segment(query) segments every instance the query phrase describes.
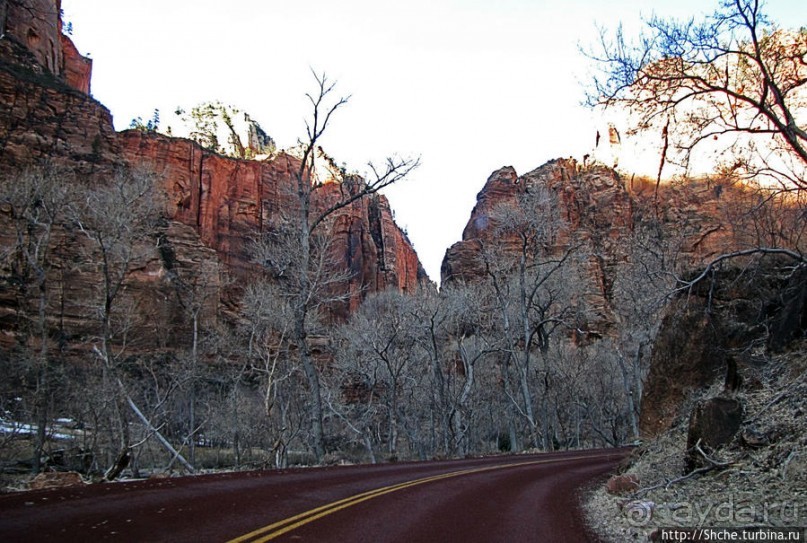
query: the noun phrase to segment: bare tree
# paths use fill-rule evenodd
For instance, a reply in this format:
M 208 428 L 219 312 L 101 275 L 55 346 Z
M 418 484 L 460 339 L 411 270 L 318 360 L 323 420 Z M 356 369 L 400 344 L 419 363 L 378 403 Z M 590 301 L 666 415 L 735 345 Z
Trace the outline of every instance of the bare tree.
M 354 321 L 340 327 L 335 335 L 336 353 L 332 366 L 323 376 L 323 399 L 328 410 L 335 418 L 336 422 L 341 422 L 347 431 L 346 441 L 348 445 L 355 441 L 360 442 L 364 449 L 370 462 L 374 464 L 378 461 L 377 450 L 382 443 L 380 428 L 383 420 L 382 389 L 374 366 L 356 358 L 356 351 L 362 341 L 361 334 L 357 334 L 358 324 Z
M 714 277 L 714 272 L 728 262 L 738 262 L 747 267 L 757 267 L 766 256 L 790 260 L 794 272 L 807 266 L 804 250 L 804 193 L 807 188 L 807 116 L 807 31 L 780 29 L 766 17 L 760 0 L 722 0 L 712 15 L 701 21 L 675 21 L 654 17 L 646 21 L 645 30 L 634 42 L 625 38 L 620 27 L 611 37 L 603 31 L 598 52 L 590 54 L 602 70 L 589 93 L 589 104 L 627 110 L 635 132 L 660 131 L 663 139 L 661 161 L 656 182 L 657 218 L 662 171 L 666 160 L 687 167 L 704 148 L 714 154 L 705 166 L 726 182 L 740 182 L 742 197 L 735 195 L 722 223 L 702 233 L 692 246 L 696 246 L 714 232 L 732 232 L 734 242 L 688 266 L 664 268 L 675 280 L 675 285 L 664 293 L 669 296 L 690 291 L 700 282 Z M 620 349 L 625 387 L 636 378 L 628 379 L 631 355 Z M 692 273 L 693 265 L 701 269 Z
M 186 394 L 186 419 L 187 429 L 184 440 L 188 447 L 188 460 L 191 465 L 195 465 L 195 459 L 197 436 L 204 428 L 204 421 L 200 422 L 197 413 L 199 386 L 204 370 L 202 363 L 206 346 L 206 335 L 215 335 L 214 322 L 205 322 L 205 317 L 209 317 L 209 313 L 215 314 L 215 310 L 209 306 L 217 304 L 220 285 L 220 277 L 217 269 L 203 269 L 196 275 L 186 274 L 185 271 L 172 266 L 171 275 L 174 284 L 176 296 L 186 318 L 190 320 L 190 345 L 187 351 L 179 354 L 179 359 L 175 371 L 174 380 Z M 163 251 L 168 250 L 162 240 L 161 247 Z
M 478 376 L 479 363 L 497 351 L 498 346 L 488 332 L 494 329 L 490 320 L 497 318 L 487 305 L 489 299 L 483 286 L 471 285 L 453 285 L 443 289 L 440 302 L 447 314 L 443 327 L 446 334 L 440 338 L 447 356 L 455 355 L 444 363 L 447 375 L 447 389 L 449 401 L 449 427 L 451 440 L 449 453 L 462 456 L 476 450 L 474 437 L 480 430 L 474 425 L 480 408 L 479 390 L 482 385 Z M 459 361 L 453 366 L 450 361 Z
M 433 414 L 432 423 L 436 452 L 445 455 L 451 454 L 454 449 L 454 445 L 451 434 L 452 424 L 453 399 L 451 395 L 451 389 L 455 375 L 454 369 L 450 367 L 446 355 L 447 326 L 449 317 L 448 308 L 443 299 L 435 290 L 423 289 L 412 296 L 414 304 L 411 309 L 412 324 L 415 328 L 414 332 L 419 339 L 416 344 L 425 359 L 429 361 L 432 397 L 430 403 Z
M 556 329 L 564 324 L 571 306 L 569 297 L 563 290 L 564 283 L 558 280 L 561 272 L 574 254 L 575 247 L 563 240 L 564 220 L 559 216 L 556 198 L 545 186 L 534 184 L 525 188 L 514 203 L 502 203 L 492 214 L 496 231 L 501 241 L 498 247 L 483 247 L 482 255 L 489 282 L 494 292 L 501 323 L 501 334 L 505 342 L 503 376 L 506 394 L 511 400 L 514 407 L 528 422 L 532 444 L 549 449 L 551 445 L 547 405 L 543 394 L 541 398 L 540 413 L 536 412 L 533 381 L 539 376 L 546 389 L 549 385 L 548 376 L 545 370 L 535 370 L 534 359 L 537 353 L 545 353 L 549 345 L 549 338 Z M 514 371 L 519 401 L 507 387 L 511 366 Z M 504 248 L 505 254 L 498 254 Z M 539 422 L 541 438 L 539 442 Z
M 589 92 L 589 104 L 626 109 L 634 115 L 638 131 L 656 130 L 663 135 L 663 150 L 658 179 L 666 159 L 687 166 L 694 150 L 719 138 L 728 143 L 730 161 L 726 166 L 733 171 L 745 172 L 751 177 L 767 176 L 787 188 L 806 189 L 807 143 L 804 110 L 807 103 L 807 33 L 804 29 L 791 31 L 778 28 L 768 19 L 759 0 L 721 0 L 719 8 L 703 21 L 677 21 L 653 17 L 646 21 L 645 31 L 634 41 L 625 38 L 620 26 L 613 35 L 603 31 L 598 49 L 590 54 L 602 70 Z
M 50 416 L 50 405 L 55 388 L 52 381 L 54 375 L 52 355 L 50 349 L 49 305 L 51 296 L 50 290 L 52 281 L 49 277 L 54 260 L 51 256 L 54 231 L 61 226 L 69 199 L 68 186 L 70 177 L 67 172 L 45 167 L 0 177 L 0 204 L 12 223 L 14 239 L 6 258 L 10 266 L 10 283 L 17 286 L 20 344 L 26 350 L 34 350 L 30 357 L 35 383 L 34 388 L 33 417 L 37 424 L 32 457 L 32 468 L 35 473 L 40 470 Z M 31 298 L 35 300 L 33 311 L 28 311 Z
M 116 459 L 107 471 L 107 479 L 116 477 L 129 461 L 132 442 L 125 412 L 131 410 L 168 451 L 192 472 L 193 468 L 172 446 L 144 414 L 127 390 L 120 374 L 119 366 L 126 350 L 131 324 L 130 313 L 121 302 L 127 279 L 135 264 L 153 249 L 151 238 L 161 214 L 160 196 L 155 193 L 156 182 L 152 174 L 144 171 L 120 171 L 102 183 L 85 187 L 81 200 L 77 202 L 72 212 L 72 221 L 88 241 L 88 262 L 98 262 L 97 270 L 102 278 L 98 290 L 98 305 L 93 307 L 99 326 L 97 342 L 92 347 L 101 364 L 102 382 L 106 391 L 119 401 L 114 402 L 119 444 L 119 452 Z
M 297 386 L 299 370 L 294 363 L 293 344 L 290 340 L 293 323 L 293 316 L 289 298 L 277 281 L 264 279 L 247 286 L 244 296 L 244 317 L 243 333 L 247 340 L 247 357 L 250 372 L 259 378 L 263 413 L 271 431 L 272 452 L 276 468 L 286 467 L 288 459 L 288 446 L 299 432 L 299 427 L 290 420 L 290 406 L 294 395 L 300 396 Z M 262 249 L 276 251 L 278 247 L 273 245 Z
M 335 214 L 353 203 L 405 178 L 420 162 L 416 159 L 388 158 L 382 168 L 370 165 L 371 179 L 350 178 L 343 181 L 337 198 L 323 199 L 316 205 L 317 193 L 328 189 L 316 179 L 315 158 L 323 135 L 336 111 L 347 103 L 348 97 L 333 98 L 335 86 L 326 76 L 315 74 L 316 92 L 306 95 L 312 107 L 311 117 L 306 122 L 306 138 L 301 144 L 301 159 L 294 175 L 296 214 L 283 227 L 295 237 L 295 250 L 292 259 L 283 262 L 294 277 L 286 283 L 293 316 L 293 326 L 290 335 L 297 348 L 297 354 L 309 388 L 311 443 L 317 460 L 321 460 L 325 452 L 325 437 L 323 423 L 323 409 L 319 371 L 313 359 L 309 339 L 312 312 L 323 305 L 321 294 L 328 291 L 326 283 L 335 283 L 328 275 L 332 270 L 322 265 L 328 254 L 323 248 L 328 229 Z
M 417 302 L 415 298 L 395 291 L 386 291 L 369 297 L 362 305 L 359 311 L 342 330 L 343 348 L 340 358 L 340 364 L 343 375 L 342 384 L 347 387 L 346 394 L 356 400 L 369 405 L 375 398 L 378 403 L 378 413 L 384 417 L 384 430 L 382 438 L 390 457 L 397 457 L 399 453 L 399 442 L 402 431 L 408 428 L 413 435 L 411 419 L 417 420 L 424 411 L 424 407 L 411 400 L 420 394 L 414 389 L 418 388 L 428 360 L 418 353 L 418 343 L 424 339 L 415 320 Z M 415 435 L 416 440 L 420 441 L 420 435 Z

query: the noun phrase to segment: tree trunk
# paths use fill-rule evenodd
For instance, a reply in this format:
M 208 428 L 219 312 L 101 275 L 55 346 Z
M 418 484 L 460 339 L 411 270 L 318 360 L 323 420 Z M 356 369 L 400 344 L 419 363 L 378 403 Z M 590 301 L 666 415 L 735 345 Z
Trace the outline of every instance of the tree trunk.
M 527 293 L 526 276 L 527 246 L 527 239 L 522 235 L 522 245 L 519 266 L 519 309 L 522 321 L 522 340 L 524 345 L 523 358 L 518 367 L 518 372 L 524 404 L 524 413 L 530 426 L 531 440 L 534 447 L 539 447 L 533 401 L 529 385 L 529 376 L 531 356 L 531 330 L 529 310 L 529 298 Z M 546 449 L 546 437 L 544 436 L 544 449 Z M 546 427 L 544 427 L 544 434 L 546 433 Z
M 634 438 L 639 436 L 637 415 L 636 413 L 635 402 L 631 380 L 631 376 L 625 363 L 623 355 L 620 348 L 617 353 L 617 358 L 620 368 L 623 384 L 623 389 L 626 396 L 628 416 L 630 422 L 632 434 Z
M 189 451 L 189 461 L 192 466 L 196 463 L 195 454 L 195 446 L 196 419 L 195 415 L 196 397 L 196 377 L 198 353 L 198 328 L 199 314 L 197 310 L 194 310 L 192 318 L 193 324 L 192 353 L 191 351 L 191 374 L 189 396 L 189 439 L 188 443 Z
M 467 437 L 468 429 L 463 427 L 465 411 L 467 402 L 474 385 L 475 376 L 474 369 L 474 361 L 469 359 L 466 351 L 462 344 L 462 338 L 460 338 L 460 343 L 459 350 L 464 369 L 465 377 L 465 382 L 457 402 L 457 408 L 454 413 L 453 419 L 454 429 L 454 452 L 459 455 L 465 455 L 468 451 L 469 445 Z
M 448 454 L 450 449 L 449 442 L 450 419 L 444 377 L 439 354 L 440 350 L 437 340 L 437 335 L 436 324 L 432 315 L 430 326 L 431 351 L 432 371 L 436 385 L 438 410 L 441 423 L 441 445 L 444 454 Z
M 131 459 L 131 453 L 128 447 L 121 449 L 115 461 L 103 476 L 106 481 L 112 481 L 117 478 L 128 465 Z
M 370 437 L 363 433 L 362 437 L 366 450 L 367 450 L 371 465 L 372 464 L 376 464 L 377 462 L 372 443 Z
M 129 395 L 125 392 L 123 383 L 118 379 L 118 383 L 127 403 L 131 409 L 151 433 L 155 435 L 164 448 L 187 469 L 189 473 L 195 473 L 195 469 L 168 441 L 156 427 L 148 420 Z
M 308 382 L 310 398 L 309 408 L 310 412 L 311 436 L 312 444 L 317 462 L 321 462 L 325 454 L 324 439 L 323 409 L 320 384 L 318 371 L 308 349 L 304 330 L 298 336 L 297 346 L 300 352 L 301 361 L 306 378 Z
M 310 217 L 311 195 L 311 174 L 313 170 L 313 157 L 315 141 L 311 141 L 306 156 L 310 158 L 311 164 L 304 158 L 297 176 L 297 195 L 300 203 L 299 232 L 300 255 L 301 259 L 298 297 L 295 309 L 295 337 L 301 363 L 308 383 L 310 397 L 309 414 L 312 445 L 317 463 L 321 462 L 325 454 L 324 439 L 324 418 L 318 370 L 311 356 L 307 340 L 307 317 L 313 289 L 309 275 L 311 263 L 311 232 Z
M 49 421 L 50 384 L 48 352 L 48 337 L 46 321 L 47 292 L 44 274 L 44 270 L 37 270 L 40 274 L 38 320 L 40 348 L 38 359 L 38 370 L 35 405 L 36 413 L 37 431 L 35 436 L 34 451 L 32 461 L 32 472 L 37 473 L 42 469 L 41 462 L 47 436 L 47 429 Z

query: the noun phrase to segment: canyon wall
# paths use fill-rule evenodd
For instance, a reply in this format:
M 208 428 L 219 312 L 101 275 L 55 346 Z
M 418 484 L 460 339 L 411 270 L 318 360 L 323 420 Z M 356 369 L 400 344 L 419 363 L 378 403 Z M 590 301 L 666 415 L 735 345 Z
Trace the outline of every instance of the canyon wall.
M 696 292 L 685 291 L 664 311 L 677 280 L 684 281 L 720 254 L 762 246 L 787 246 L 788 240 L 799 239 L 801 229 L 798 208 L 727 178 L 711 177 L 658 184 L 645 178 L 622 176 L 612 169 L 598 164 L 581 165 L 570 159 L 557 159 L 521 176 L 510 166 L 493 172 L 480 192 L 461 239 L 446 251 L 441 271 L 443 283 L 486 281 L 485 247 L 502 247 L 501 258 L 518 259 L 518 248 L 496 224 L 500 209 L 515 206 L 521 195 L 538 188 L 546 189 L 553 197 L 563 226 L 558 246 L 575 246 L 578 258 L 570 259 L 561 272 L 580 311 L 575 318 L 576 330 L 567 327 L 568 335 L 559 340 L 590 347 L 604 356 L 621 341 L 623 350 L 638 349 L 650 370 L 643 388 L 641 429 L 644 435 L 654 435 L 672 425 L 686 396 L 724 374 L 729 361 L 736 359 L 741 369 L 753 367 L 749 357 L 729 354 L 740 347 L 728 340 L 730 330 L 765 322 L 764 308 L 740 318 L 723 316 L 719 326 L 710 312 L 708 284 Z M 721 290 L 727 306 L 743 296 L 740 288 Z M 548 247 L 544 256 L 552 256 L 553 247 Z
M 145 165 L 163 179 L 165 192 L 169 195 L 168 212 L 173 219 L 195 228 L 204 242 L 217 251 L 221 259 L 236 276 L 244 277 L 254 270 L 249 252 L 249 244 L 259 234 L 298 211 L 295 177 L 300 165 L 299 159 L 284 153 L 263 161 L 239 160 L 211 153 L 190 140 L 172 138 L 151 132 L 129 130 L 118 134 L 122 155 L 133 163 Z M 390 288 L 412 292 L 429 281 L 410 242 L 395 223 L 386 197 L 376 194 L 355 201 L 335 214 L 330 235 L 330 249 L 336 268 L 352 272 L 339 291 L 349 294 L 345 306 L 337 312 L 343 317 L 356 308 L 366 294 Z M 337 201 L 348 184 L 324 183 L 316 186 L 312 193 L 312 212 L 322 211 Z
M 480 250 L 484 245 L 507 244 L 495 226 L 495 211 L 503 206 L 513 206 L 520 196 L 534 187 L 546 188 L 559 206 L 557 214 L 562 222 L 563 244 L 578 245 L 577 254 L 584 255 L 581 263 L 583 282 L 574 287 L 584 297 L 595 322 L 608 326 L 615 324 L 613 288 L 622 263 L 628 260 L 638 231 L 658 225 L 669 242 L 677 244 L 675 257 L 683 266 L 696 265 L 735 243 L 734 225 L 726 221 L 720 197 L 727 203 L 733 200 L 716 185 L 694 183 L 690 186 L 664 185 L 657 194 L 648 181 L 623 178 L 613 169 L 600 165 L 582 165 L 571 159 L 556 159 L 520 177 L 512 167 L 505 167 L 493 173 L 477 196 L 477 203 L 463 232 L 463 239 L 448 248 L 440 271 L 444 282 L 481 280 L 485 274 Z
M 15 41 L 31 54 L 40 68 L 61 79 L 69 86 L 86 94 L 90 94 L 90 82 L 93 62 L 79 53 L 71 39 L 62 32 L 61 0 L 5 0 L 0 11 L 0 35 L 5 39 Z
M 89 95 L 91 63 L 77 52 L 71 40 L 61 33 L 60 4 L 57 0 L 16 0 L 3 3 L 0 15 L 0 162 L 4 175 L 17 175 L 27 169 L 47 166 L 81 177 L 83 182 L 102 183 L 122 167 L 152 170 L 167 197 L 167 221 L 152 233 L 159 242 L 143 248 L 126 285 L 126 298 L 136 309 L 139 334 L 143 349 L 166 344 L 183 335 L 187 320 L 178 298 L 178 278 L 216 291 L 207 304 L 202 317 L 216 320 L 216 314 L 238 314 L 224 275 L 234 278 L 237 287 L 258 273 L 249 254 L 249 241 L 285 217 L 295 216 L 295 194 L 291 189 L 299 161 L 284 153 L 263 161 L 240 160 L 216 154 L 191 141 L 138 130 L 115 133 L 110 111 Z M 413 292 L 429 281 L 410 242 L 394 222 L 388 201 L 383 195 L 371 195 L 340 210 L 328 225 L 333 272 L 351 271 L 335 288 L 345 301 L 331 306 L 331 318 L 345 319 L 368 294 L 389 288 Z M 61 316 L 64 337 L 79 338 L 91 329 L 92 304 L 101 281 L 96 263 L 79 261 L 87 252 L 86 241 L 78 233 L 59 229 L 53 233 L 52 275 L 61 292 L 52 309 Z M 12 269 L 4 265 L 0 298 L 0 320 L 3 324 L 4 344 L 14 340 L 8 334 L 24 301 L 14 291 Z M 316 187 L 311 201 L 315 212 L 331 204 L 345 187 L 331 182 Z M 14 228 L 8 207 L 0 214 L 2 247 L 14 246 Z

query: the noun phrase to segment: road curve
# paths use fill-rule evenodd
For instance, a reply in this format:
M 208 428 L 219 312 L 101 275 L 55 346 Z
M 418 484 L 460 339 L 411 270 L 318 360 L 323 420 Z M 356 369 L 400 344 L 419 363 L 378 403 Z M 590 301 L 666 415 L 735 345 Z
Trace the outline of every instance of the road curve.
M 0 542 L 35 542 L 40 541 L 209 542 L 257 543 L 266 541 L 353 542 L 527 542 L 578 543 L 589 541 L 577 507 L 577 488 L 609 472 L 627 454 L 627 450 L 598 450 L 443 461 L 234 473 L 87 486 L 73 489 L 0 495 Z

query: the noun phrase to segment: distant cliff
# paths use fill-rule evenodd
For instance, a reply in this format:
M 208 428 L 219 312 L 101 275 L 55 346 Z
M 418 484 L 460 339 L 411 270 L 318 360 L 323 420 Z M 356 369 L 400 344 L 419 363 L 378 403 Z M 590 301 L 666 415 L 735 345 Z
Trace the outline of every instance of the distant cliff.
M 609 326 L 615 323 L 613 287 L 621 264 L 628 259 L 634 234 L 651 224 L 657 224 L 668 240 L 681 246 L 676 256 L 680 264 L 693 267 L 735 243 L 735 225 L 724 220 L 724 205 L 730 206 L 740 191 L 729 188 L 724 192 L 720 183 L 697 182 L 689 186 L 665 184 L 656 197 L 653 185 L 645 181 L 624 179 L 613 169 L 600 165 L 582 165 L 571 159 L 556 159 L 520 177 L 511 166 L 493 172 L 477 196 L 477 203 L 463 232 L 463 238 L 447 250 L 442 264 L 441 273 L 443 282 L 481 280 L 484 274 L 479 251 L 481 244 L 502 241 L 495 238 L 500 234 L 493 228 L 491 215 L 497 206 L 514 204 L 519 195 L 537 186 L 544 187 L 556 195 L 568 242 L 581 245 L 580 253 L 587 255 L 584 266 L 587 283 L 576 286 L 576 290 L 585 294 L 598 322 Z

